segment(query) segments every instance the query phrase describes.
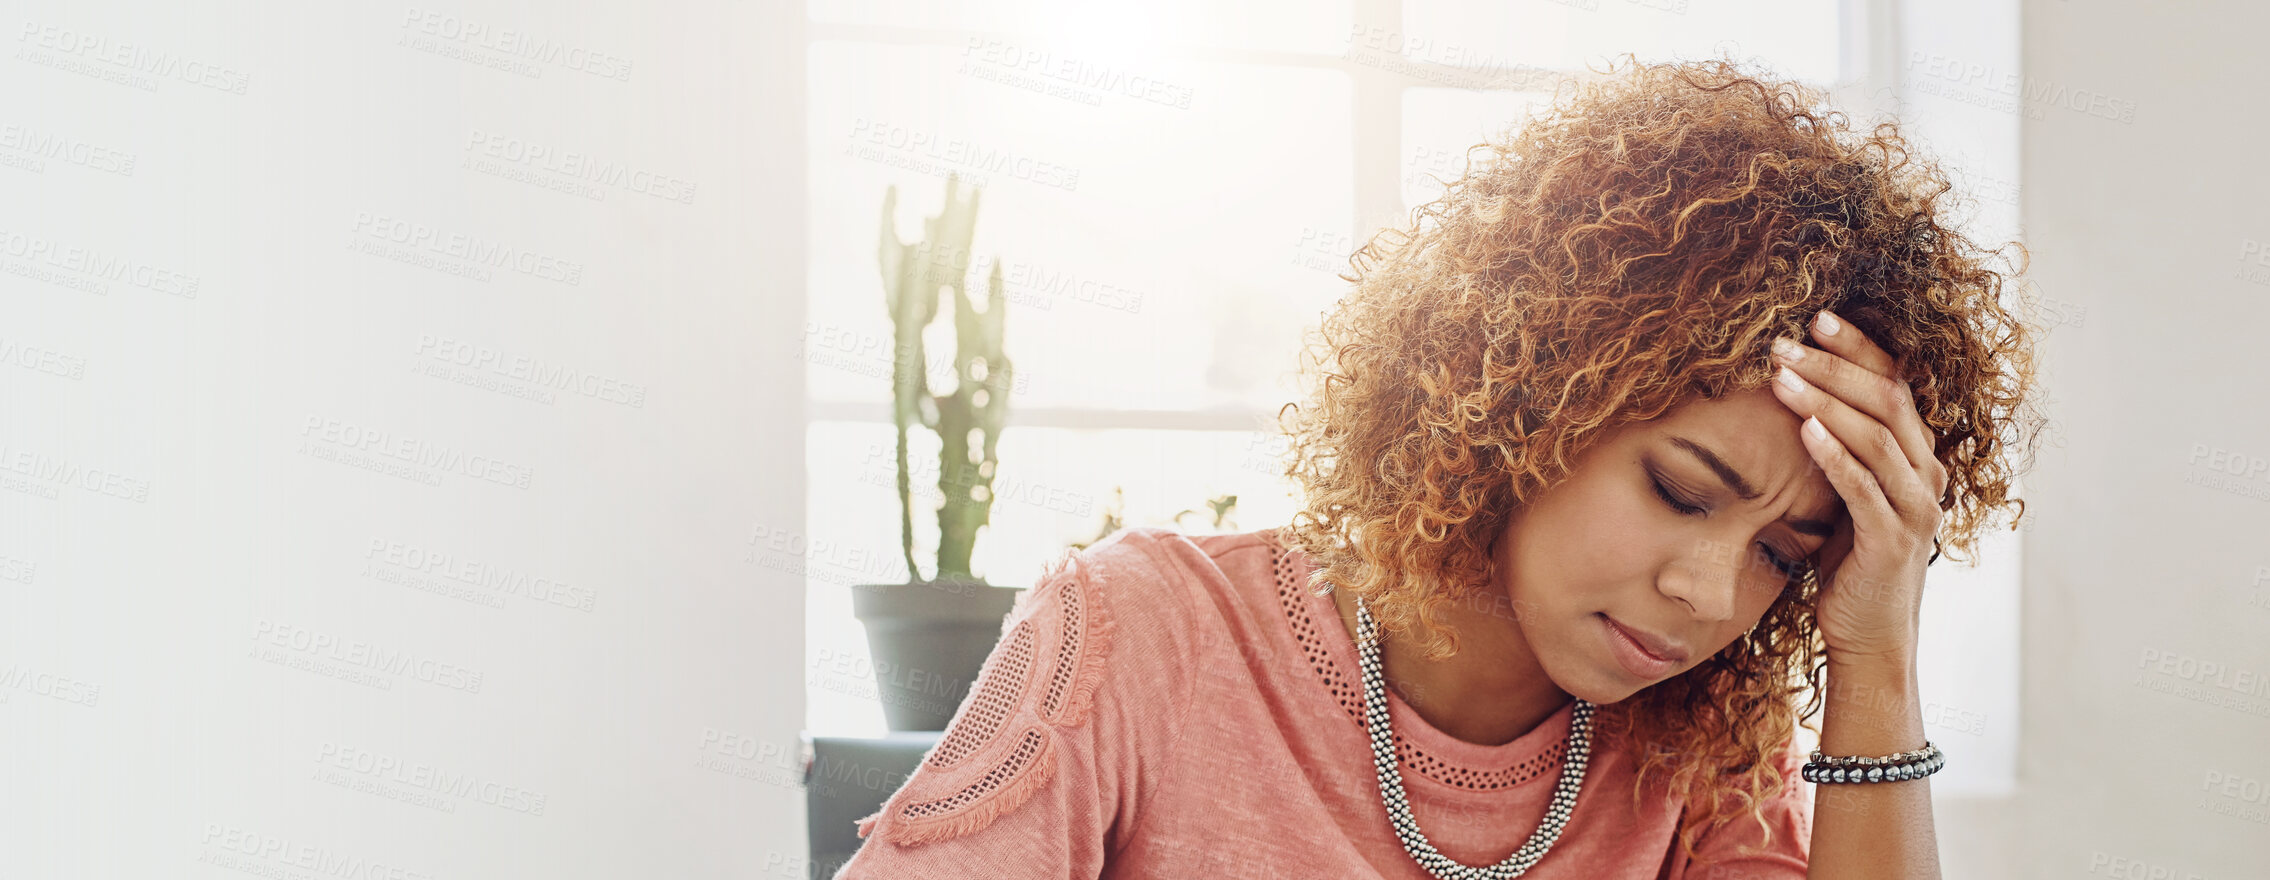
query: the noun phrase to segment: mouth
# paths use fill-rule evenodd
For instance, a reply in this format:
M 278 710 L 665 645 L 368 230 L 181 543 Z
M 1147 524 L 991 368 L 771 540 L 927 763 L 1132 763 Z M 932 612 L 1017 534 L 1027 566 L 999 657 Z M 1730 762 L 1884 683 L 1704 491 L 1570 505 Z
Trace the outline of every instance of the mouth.
M 1596 614 L 1602 624 L 1603 637 L 1611 654 L 1627 672 L 1640 679 L 1653 680 L 1667 675 L 1681 666 L 1691 655 L 1690 649 L 1677 641 L 1640 629 L 1627 626 L 1603 612 Z

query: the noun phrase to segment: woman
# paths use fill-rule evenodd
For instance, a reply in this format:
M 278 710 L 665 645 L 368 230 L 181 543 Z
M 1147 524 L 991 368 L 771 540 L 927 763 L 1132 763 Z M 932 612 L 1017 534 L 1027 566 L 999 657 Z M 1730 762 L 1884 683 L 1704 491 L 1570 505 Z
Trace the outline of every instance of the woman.
M 1944 763 L 1925 738 L 1914 674 L 1921 585 L 1943 539 L 1963 559 L 2011 490 L 2010 445 L 2034 441 L 2032 330 L 2003 308 L 1992 256 L 1949 227 L 1948 184 L 1890 125 L 1856 133 L 1807 89 L 1708 62 L 1633 66 L 1557 102 L 1398 229 L 1371 241 L 1352 258 L 1355 286 L 1311 345 L 1323 375 L 1286 426 L 1305 507 L 1287 528 L 1220 537 L 1131 529 L 1060 561 L 1007 619 L 1003 638 L 939 746 L 860 832 L 868 842 L 838 877 L 1937 878 L 1928 775 Z M 1794 749 L 1794 724 L 1819 712 L 1819 764 Z

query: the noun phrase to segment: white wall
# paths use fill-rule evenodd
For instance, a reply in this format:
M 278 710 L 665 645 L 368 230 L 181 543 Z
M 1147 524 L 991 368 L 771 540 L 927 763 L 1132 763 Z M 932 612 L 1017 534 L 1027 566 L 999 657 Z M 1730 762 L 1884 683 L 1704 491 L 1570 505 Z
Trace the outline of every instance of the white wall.
M 251 873 L 364 878 L 802 876 L 803 828 L 795 744 L 802 713 L 801 581 L 745 563 L 751 534 L 798 525 L 803 506 L 802 370 L 803 10 L 777 4 L 575 4 L 462 0 L 441 4 L 55 2 L 8 3 L 0 138 L 0 875 L 15 877 L 235 877 Z M 486 268 L 460 251 L 502 245 L 507 256 Z M 589 379 L 545 387 L 559 367 Z M 550 56 L 514 61 L 511 44 Z
M 2270 416 L 2262 340 L 2270 312 L 2270 209 L 2270 179 L 2261 161 L 2270 126 L 2262 95 L 2270 80 L 2270 10 L 2246 3 L 2186 4 L 2184 8 L 2077 0 L 2029 0 L 2023 11 L 2023 213 L 2043 300 L 2071 316 L 2048 340 L 2063 448 L 2049 449 L 2030 488 L 2041 519 L 2027 534 L 2020 822 L 2008 877 L 2154 876 L 2231 878 L 2270 874 L 2270 565 Z
M 2017 813 L 2019 737 L 2026 721 L 2021 708 L 2021 573 L 2031 554 L 2019 535 L 2001 532 L 1987 534 L 1976 569 L 1946 560 L 1934 566 L 1927 581 L 1919 673 L 1927 735 L 1949 753 L 1949 768 L 1931 781 L 1943 872 L 1948 878 L 2005 878 L 2013 874 L 2011 840 Z M 1878 0 L 1850 7 L 1873 16 L 1866 46 L 1847 52 L 1849 65 L 1868 74 L 1845 94 L 1846 104 L 1891 113 L 1914 142 L 1939 161 L 1974 207 L 1965 231 L 1988 244 L 2019 239 L 2020 151 L 2023 109 L 2001 96 L 1974 88 L 1963 79 L 1976 69 L 2013 74 L 2020 66 L 2020 10 L 2016 0 Z

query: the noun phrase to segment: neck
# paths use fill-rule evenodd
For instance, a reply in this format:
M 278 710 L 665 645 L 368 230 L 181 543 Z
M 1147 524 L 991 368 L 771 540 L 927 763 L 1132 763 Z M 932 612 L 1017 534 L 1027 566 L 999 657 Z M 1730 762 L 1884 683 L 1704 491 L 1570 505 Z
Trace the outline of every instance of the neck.
M 1459 652 L 1446 659 L 1428 659 L 1407 640 L 1381 636 L 1380 659 L 1385 683 L 1428 724 L 1457 739 L 1483 745 L 1500 745 L 1526 734 L 1571 701 L 1571 697 L 1551 681 L 1521 635 L 1516 622 L 1458 605 L 1443 616 L 1459 637 Z M 1333 598 L 1352 641 L 1357 628 L 1354 596 L 1346 590 L 1334 590 Z

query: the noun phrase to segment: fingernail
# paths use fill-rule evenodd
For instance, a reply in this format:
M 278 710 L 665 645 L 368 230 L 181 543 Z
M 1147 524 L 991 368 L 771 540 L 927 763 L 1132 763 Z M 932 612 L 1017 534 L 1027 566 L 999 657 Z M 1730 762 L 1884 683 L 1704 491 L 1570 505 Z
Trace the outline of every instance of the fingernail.
M 1817 416 L 1808 416 L 1804 430 L 1817 440 L 1828 440 L 1828 433 L 1823 424 L 1818 420 Z
M 1817 316 L 1817 323 L 1821 332 L 1825 336 L 1833 336 L 1838 333 L 1843 325 L 1830 311 L 1823 309 Z
M 1772 344 L 1774 352 L 1788 362 L 1793 363 L 1800 361 L 1805 355 L 1804 347 L 1793 340 L 1785 337 L 1777 337 Z
M 1804 391 L 1806 386 L 1802 378 L 1794 371 L 1785 366 L 1780 369 L 1777 380 L 1784 388 L 1793 393 L 1800 393 Z

